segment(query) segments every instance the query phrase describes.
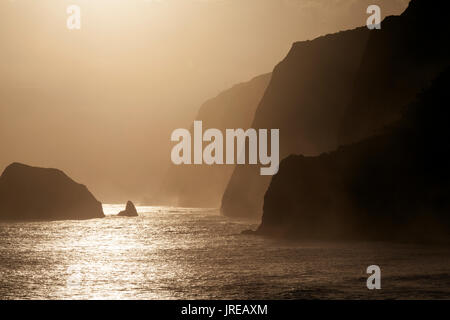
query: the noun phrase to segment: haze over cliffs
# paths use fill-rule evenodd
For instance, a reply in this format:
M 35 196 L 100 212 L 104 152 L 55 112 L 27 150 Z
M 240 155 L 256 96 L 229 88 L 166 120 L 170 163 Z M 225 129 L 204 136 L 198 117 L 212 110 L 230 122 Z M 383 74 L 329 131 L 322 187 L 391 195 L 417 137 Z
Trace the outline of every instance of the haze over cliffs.
M 294 44 L 288 56 L 275 68 L 271 81 L 257 110 L 252 128 L 280 128 L 280 154 L 282 158 L 292 154 L 311 156 L 334 150 L 340 145 L 362 139 L 382 130 L 384 126 L 400 118 L 402 108 L 413 100 L 419 91 L 430 83 L 450 62 L 449 45 L 444 39 L 450 28 L 445 21 L 448 4 L 435 3 L 423 0 L 413 0 L 402 16 L 385 18 L 381 30 L 370 31 L 364 27 Z M 222 201 L 222 213 L 231 216 L 261 216 L 263 199 L 271 178 L 259 176 L 257 168 L 250 166 L 240 166 L 235 169 Z
M 450 146 L 450 111 L 448 103 L 450 99 L 450 68 L 439 77 L 427 91 L 421 94 L 416 102 L 409 105 L 402 119 L 379 136 L 368 138 L 356 144 L 344 147 L 334 152 L 315 157 L 291 156 L 282 161 L 278 175 L 274 177 L 265 196 L 263 221 L 258 231 L 259 234 L 301 239 L 351 239 L 403 241 L 448 241 L 450 237 Z
M 102 205 L 89 191 L 85 186 L 77 183 L 60 170 L 54 169 L 33 167 L 18 163 L 13 163 L 6 168 L 0 178 L 0 220 L 78 220 L 104 217 Z
M 187 207 L 219 207 L 222 195 L 234 169 L 235 165 L 185 165 L 177 166 L 171 163 L 157 201 L 169 204 Z M 251 126 L 256 109 L 266 89 L 271 77 L 270 73 L 257 77 L 247 82 L 236 85 L 220 94 L 216 97 L 207 101 L 200 109 L 196 119 L 202 121 L 204 131 L 210 128 L 216 128 L 224 132 L 228 128 L 241 128 L 246 129 Z M 190 131 L 193 137 L 193 127 Z
M 280 129 L 280 157 L 283 158 L 294 152 L 312 155 L 331 150 L 337 147 L 337 138 L 342 116 L 347 105 L 351 100 L 354 79 L 358 70 L 369 36 L 369 29 L 361 27 L 357 29 L 326 36 L 310 41 L 295 43 L 286 58 L 274 68 L 272 79 L 256 112 L 252 128 L 275 128 Z M 251 166 L 238 166 L 235 170 L 223 197 L 222 206 L 222 212 L 229 216 L 260 216 L 262 211 L 263 196 L 272 177 L 260 176 L 258 168 Z

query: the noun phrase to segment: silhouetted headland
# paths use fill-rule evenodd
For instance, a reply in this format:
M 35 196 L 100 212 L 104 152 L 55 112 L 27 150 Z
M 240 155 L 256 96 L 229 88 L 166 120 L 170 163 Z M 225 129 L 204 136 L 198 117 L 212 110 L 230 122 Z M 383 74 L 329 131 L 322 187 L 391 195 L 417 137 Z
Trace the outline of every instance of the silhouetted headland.
M 444 1 L 412 0 L 407 10 L 401 16 L 390 16 L 383 21 L 381 30 L 369 30 L 365 27 L 359 28 L 321 37 L 314 40 L 295 43 L 287 56 L 275 69 L 270 83 L 257 109 L 252 128 L 280 128 L 280 159 L 285 158 L 292 154 L 315 156 L 336 150 L 339 146 L 357 142 L 382 132 L 383 128 L 399 120 L 404 107 L 413 101 L 419 92 L 427 87 L 450 63 L 450 43 L 445 40 L 450 28 L 446 17 L 450 4 Z M 270 182 L 270 177 L 259 176 L 257 167 L 247 165 L 236 168 L 224 194 L 222 202 L 222 212 L 228 216 L 260 216 L 262 212 L 264 195 Z
M 294 43 L 286 58 L 275 67 L 270 83 L 256 111 L 251 127 L 256 129 L 265 128 L 280 128 L 280 155 L 281 159 L 293 153 L 315 155 L 337 148 L 337 138 L 342 116 L 347 105 L 351 100 L 353 85 L 370 33 L 366 26 L 356 29 L 320 37 L 311 41 L 305 41 Z M 242 165 L 236 167 L 223 196 L 221 207 L 222 213 L 228 216 L 241 217 L 260 217 L 262 213 L 263 198 L 271 179 L 271 176 L 260 176 L 257 166 L 247 165 Z
M 102 205 L 89 191 L 87 187 L 74 181 L 63 172 L 56 169 L 33 167 L 18 163 L 13 163 L 6 168 L 0 178 L 0 219 L 5 220 L 76 220 L 98 218 L 103 218 L 104 216 Z
M 263 220 L 257 232 L 259 234 L 287 238 L 318 240 L 340 239 L 347 240 L 352 239 L 418 242 L 448 242 L 450 238 L 450 124 L 450 110 L 447 105 L 450 100 L 450 68 L 433 82 L 429 89 L 420 94 L 416 101 L 408 106 L 401 120 L 381 134 L 350 146 L 343 147 L 334 152 L 315 157 L 290 156 L 281 163 L 279 174 L 274 177 L 265 196 Z
M 128 201 L 126 205 L 126 206 L 125 210 L 122 211 L 117 214 L 117 216 L 133 217 L 137 217 L 138 215 L 137 211 L 133 202 L 129 201 Z

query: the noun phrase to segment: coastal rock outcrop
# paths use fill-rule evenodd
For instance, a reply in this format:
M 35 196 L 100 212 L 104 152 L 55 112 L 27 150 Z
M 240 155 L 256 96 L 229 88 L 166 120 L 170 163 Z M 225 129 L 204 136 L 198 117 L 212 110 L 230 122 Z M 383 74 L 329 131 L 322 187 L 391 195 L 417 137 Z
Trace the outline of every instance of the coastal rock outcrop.
M 265 196 L 263 220 L 257 234 L 287 238 L 315 240 L 371 240 L 419 242 L 447 242 L 450 238 L 450 126 L 450 110 L 447 105 L 450 100 L 450 68 L 413 102 L 408 106 L 401 119 L 382 134 L 342 148 L 334 152 L 314 157 L 290 156 L 281 163 L 279 174 L 274 177 Z
M 383 21 L 381 30 L 369 30 L 364 27 L 318 38 L 314 40 L 295 43 L 288 55 L 275 69 L 269 86 L 257 110 L 252 128 L 280 128 L 280 159 L 296 154 L 314 156 L 335 150 L 341 145 L 357 142 L 382 132 L 383 128 L 399 120 L 404 107 L 413 101 L 418 93 L 429 85 L 450 63 L 450 42 L 443 40 L 450 31 L 450 26 L 446 21 L 446 13 L 450 7 L 450 3 L 443 1 L 438 3 L 427 0 L 412 0 L 407 10 L 401 16 L 390 16 Z M 236 168 L 224 194 L 222 202 L 222 212 L 229 216 L 260 216 L 262 212 L 263 197 L 272 178 L 259 175 L 258 167 L 246 165 Z
M 13 163 L 6 168 L 0 178 L 0 220 L 77 220 L 97 218 L 103 218 L 104 216 L 102 205 L 89 191 L 87 187 L 74 181 L 63 172 L 56 169 L 34 167 L 18 163 Z
M 411 0 L 408 7 L 401 16 L 386 18 L 383 22 L 381 30 L 376 30 L 372 33 L 362 60 L 361 65 L 355 80 L 354 93 L 351 101 L 344 114 L 339 134 L 339 144 L 343 145 L 356 142 L 380 133 L 385 127 L 397 121 L 401 118 L 404 107 L 415 100 L 417 94 L 429 86 L 432 81 L 450 64 L 450 42 L 443 40 L 450 31 L 450 27 L 445 18 L 450 6 L 448 1 Z
M 313 40 L 294 43 L 288 55 L 274 69 L 271 81 L 256 111 L 252 127 L 256 129 L 280 129 L 280 160 L 293 153 L 315 155 L 337 149 L 337 139 L 342 117 L 346 107 L 351 101 L 353 85 L 371 32 L 365 26 L 356 29 L 323 36 Z M 221 210 L 226 216 L 249 217 L 260 217 L 262 213 L 263 198 L 271 179 L 270 175 L 261 177 L 259 167 L 251 165 L 239 165 L 234 171 L 222 199 Z
M 138 215 L 137 211 L 133 202 L 129 201 L 128 201 L 126 205 L 126 209 L 120 212 L 119 212 L 117 216 L 133 217 L 137 217 Z

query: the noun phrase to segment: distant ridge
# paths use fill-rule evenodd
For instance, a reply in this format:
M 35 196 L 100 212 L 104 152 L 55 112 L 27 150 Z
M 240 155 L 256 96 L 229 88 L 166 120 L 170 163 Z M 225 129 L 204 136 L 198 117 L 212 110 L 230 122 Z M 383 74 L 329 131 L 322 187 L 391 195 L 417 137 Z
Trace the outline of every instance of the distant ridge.
M 164 204 L 176 205 L 184 207 L 197 207 L 216 208 L 220 206 L 220 202 L 226 186 L 234 169 L 232 165 L 220 166 L 197 165 L 193 166 L 185 165 L 179 166 L 171 165 L 167 173 L 162 187 L 156 200 Z M 222 130 L 229 128 L 250 128 L 256 109 L 266 89 L 271 77 L 270 73 L 253 78 L 247 82 L 236 85 L 204 103 L 199 110 L 196 120 L 202 120 L 204 129 L 215 128 Z M 193 134 L 193 128 L 190 133 Z

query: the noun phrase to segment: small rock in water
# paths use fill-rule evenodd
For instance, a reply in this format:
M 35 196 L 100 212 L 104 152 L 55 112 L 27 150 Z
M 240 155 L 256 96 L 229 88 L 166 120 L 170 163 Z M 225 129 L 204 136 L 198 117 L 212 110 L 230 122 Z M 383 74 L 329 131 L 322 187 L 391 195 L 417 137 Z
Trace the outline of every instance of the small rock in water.
M 139 216 L 138 215 L 137 211 L 134 204 L 130 201 L 128 201 L 126 205 L 126 209 L 117 214 L 119 215 L 117 216 L 135 217 Z

